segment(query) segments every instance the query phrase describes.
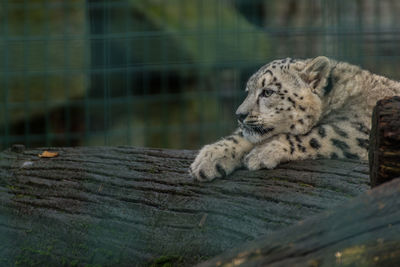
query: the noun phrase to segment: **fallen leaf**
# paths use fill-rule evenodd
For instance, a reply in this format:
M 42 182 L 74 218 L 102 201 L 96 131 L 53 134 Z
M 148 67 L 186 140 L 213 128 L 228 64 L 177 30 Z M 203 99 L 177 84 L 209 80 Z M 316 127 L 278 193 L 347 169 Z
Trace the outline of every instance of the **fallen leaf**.
M 43 152 L 41 153 L 43 154 L 38 154 L 39 157 L 44 158 L 49 158 L 56 157 L 60 154 L 57 152 L 53 152 L 45 151 Z

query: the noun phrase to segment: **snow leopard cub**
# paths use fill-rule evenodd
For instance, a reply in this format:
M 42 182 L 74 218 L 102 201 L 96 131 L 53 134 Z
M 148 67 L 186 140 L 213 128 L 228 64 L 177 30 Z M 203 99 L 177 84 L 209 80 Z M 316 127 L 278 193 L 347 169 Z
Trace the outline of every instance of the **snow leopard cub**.
M 367 159 L 368 141 L 372 110 L 377 100 L 389 96 L 400 95 L 400 83 L 369 72 L 351 64 L 340 62 L 321 56 L 313 59 L 299 60 L 289 59 L 276 60 L 262 67 L 250 77 L 246 87 L 247 97 L 236 111 L 239 127 L 233 134 L 214 143 L 203 147 L 190 167 L 189 173 L 195 178 L 201 181 L 205 181 L 224 176 L 229 174 L 237 168 L 244 166 L 251 170 L 257 170 L 263 168 L 273 169 L 280 163 L 295 160 L 322 158 L 334 158 Z

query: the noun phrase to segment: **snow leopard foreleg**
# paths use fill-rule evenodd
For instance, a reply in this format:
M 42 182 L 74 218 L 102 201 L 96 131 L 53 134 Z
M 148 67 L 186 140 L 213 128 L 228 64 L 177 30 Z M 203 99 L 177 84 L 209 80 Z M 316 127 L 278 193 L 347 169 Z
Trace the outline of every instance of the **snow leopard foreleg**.
M 345 158 L 357 160 L 360 159 L 367 159 L 369 129 L 361 123 L 344 120 L 331 124 L 320 125 L 313 128 L 309 133 L 302 135 L 280 134 L 253 148 L 244 158 L 244 165 L 250 170 L 257 170 L 263 168 L 273 169 L 280 163 L 295 160 L 322 158 Z
M 237 130 L 235 133 L 217 142 L 203 147 L 199 152 L 194 161 L 191 165 L 189 171 L 192 177 L 201 181 L 210 181 L 218 177 L 222 177 L 228 175 L 236 169 L 242 166 L 243 159 L 244 155 L 252 149 L 254 145 L 244 138 L 240 130 Z

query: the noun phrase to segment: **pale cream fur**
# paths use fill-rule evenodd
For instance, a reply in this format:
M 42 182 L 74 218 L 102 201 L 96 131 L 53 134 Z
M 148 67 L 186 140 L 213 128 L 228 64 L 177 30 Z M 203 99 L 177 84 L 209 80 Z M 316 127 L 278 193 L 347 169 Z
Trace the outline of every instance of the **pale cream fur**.
M 368 140 L 372 110 L 378 100 L 384 98 L 400 94 L 400 83 L 372 73 L 357 66 L 323 57 L 318 57 L 313 59 L 301 60 L 284 59 L 274 61 L 264 66 L 249 79 L 246 89 L 248 96 L 238 109 L 239 129 L 233 134 L 215 143 L 202 148 L 190 168 L 190 172 L 193 177 L 201 181 L 208 180 L 227 175 L 239 167 L 244 166 L 251 170 L 256 170 L 262 168 L 274 168 L 281 162 L 311 158 L 332 158 L 367 159 Z

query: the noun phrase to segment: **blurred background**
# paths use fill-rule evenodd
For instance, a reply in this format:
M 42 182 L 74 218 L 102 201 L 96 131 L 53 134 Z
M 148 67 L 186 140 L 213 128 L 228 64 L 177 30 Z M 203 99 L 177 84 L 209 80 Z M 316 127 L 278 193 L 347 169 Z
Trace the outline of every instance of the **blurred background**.
M 4 149 L 15 143 L 24 144 L 28 147 L 52 146 L 126 145 L 151 147 L 196 149 L 233 131 L 236 125 L 235 110 L 245 96 L 243 91 L 247 78 L 262 65 L 276 58 L 306 58 L 322 55 L 357 64 L 372 71 L 395 79 L 399 78 L 400 1 L 392 0 L 158 0 L 1 0 L 0 5 L 0 148 Z

